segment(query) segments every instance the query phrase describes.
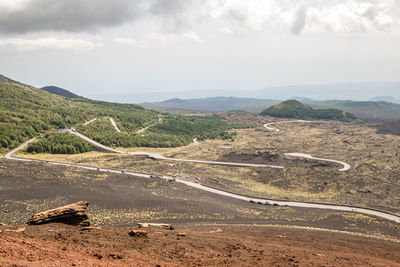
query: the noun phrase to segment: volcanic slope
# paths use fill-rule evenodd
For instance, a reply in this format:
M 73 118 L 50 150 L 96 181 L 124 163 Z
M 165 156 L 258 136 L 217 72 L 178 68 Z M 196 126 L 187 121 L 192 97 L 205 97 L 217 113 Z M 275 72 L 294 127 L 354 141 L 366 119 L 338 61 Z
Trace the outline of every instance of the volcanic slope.
M 80 98 L 70 99 L 49 93 L 43 90 L 14 81 L 0 75 L 0 148 L 13 148 L 23 141 L 41 133 L 62 128 L 79 127 L 84 122 L 97 118 L 113 118 L 121 133 L 115 134 L 115 130 L 108 119 L 107 126 L 111 128 L 110 134 L 103 130 L 103 125 L 98 125 L 102 120 L 81 129 L 92 138 L 109 145 L 118 146 L 174 147 L 190 144 L 195 137 L 201 140 L 211 138 L 232 138 L 233 134 L 228 133 L 230 126 L 217 116 L 188 116 L 163 114 L 163 121 L 150 129 L 144 134 L 136 134 L 137 130 L 153 124 L 159 121 L 160 113 L 152 110 L 147 110 L 140 106 L 132 104 L 123 104 L 111 103 Z
M 82 97 L 71 92 L 65 89 L 59 87 L 53 86 L 44 86 L 46 87 L 42 87 L 41 89 L 50 93 L 62 96 L 69 98 L 82 98 Z

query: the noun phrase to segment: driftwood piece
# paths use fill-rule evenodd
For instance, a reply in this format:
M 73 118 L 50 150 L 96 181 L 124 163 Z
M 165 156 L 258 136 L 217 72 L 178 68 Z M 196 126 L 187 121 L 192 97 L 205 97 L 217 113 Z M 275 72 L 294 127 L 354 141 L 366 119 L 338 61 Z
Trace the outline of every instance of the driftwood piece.
M 27 223 L 32 225 L 36 225 L 54 222 L 58 222 L 73 225 L 89 226 L 90 224 L 88 217 L 86 213 L 86 209 L 88 205 L 88 201 L 80 201 L 75 203 L 50 210 L 38 213 L 34 215 L 29 219 Z
M 138 223 L 138 228 L 160 228 L 168 230 L 172 230 L 174 229 L 171 224 L 164 224 L 148 223 Z

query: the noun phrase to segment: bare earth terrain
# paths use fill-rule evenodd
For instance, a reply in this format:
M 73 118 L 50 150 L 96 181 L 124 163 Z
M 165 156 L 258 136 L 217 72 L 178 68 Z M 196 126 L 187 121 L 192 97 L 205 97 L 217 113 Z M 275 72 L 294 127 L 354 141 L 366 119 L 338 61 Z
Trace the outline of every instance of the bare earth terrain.
M 228 198 L 156 178 L 145 178 L 38 163 L 25 163 L 0 158 L 0 223 L 15 226 L 0 226 L 0 266 L 36 266 L 51 265 L 74 266 L 178 266 L 182 265 L 197 266 L 375 266 L 400 266 L 400 224 L 383 219 L 355 213 L 302 208 L 267 206 Z M 336 122 L 307 124 L 301 123 L 279 125 L 280 133 L 268 132 L 262 125 L 275 119 L 244 113 L 223 113 L 229 122 L 252 124 L 254 128 L 238 130 L 238 139 L 233 142 L 214 140 L 171 149 L 155 149 L 133 148 L 129 151 L 146 151 L 174 158 L 279 165 L 286 166 L 282 169 L 219 166 L 150 159 L 144 156 L 124 155 L 96 152 L 75 155 L 25 154 L 19 152 L 18 156 L 161 175 L 180 173 L 182 179 L 193 181 L 195 177 L 201 177 L 201 183 L 238 193 L 269 198 L 344 204 L 380 209 L 400 215 L 400 154 L 400 137 L 389 133 L 379 133 L 373 124 L 359 123 L 348 124 Z M 77 227 L 55 224 L 40 226 L 23 226 L 29 217 L 35 213 L 79 201 L 89 201 L 88 215 L 93 226 L 103 228 L 82 231 Z M 151 229 L 147 238 L 129 237 L 128 232 L 140 222 L 155 222 L 172 223 L 176 229 L 172 231 Z M 283 155 L 292 152 L 306 153 L 318 157 L 343 161 L 352 165 L 349 171 L 341 172 L 339 164 L 291 157 Z M 20 232 L 5 231 L 18 228 L 27 228 Z
M 132 229 L 124 228 L 108 228 L 80 231 L 78 227 L 54 224 L 41 226 L 27 227 L 23 233 L 5 232 L 0 233 L 0 266 L 7 266 L 400 266 L 400 244 L 397 243 L 335 233 L 255 226 L 196 226 L 184 227 L 172 231 L 155 229 L 149 230 L 148 237 L 129 237 L 128 232 Z M 2 231 L 11 227 L 0 227 Z M 184 231 L 185 236 L 177 236 Z

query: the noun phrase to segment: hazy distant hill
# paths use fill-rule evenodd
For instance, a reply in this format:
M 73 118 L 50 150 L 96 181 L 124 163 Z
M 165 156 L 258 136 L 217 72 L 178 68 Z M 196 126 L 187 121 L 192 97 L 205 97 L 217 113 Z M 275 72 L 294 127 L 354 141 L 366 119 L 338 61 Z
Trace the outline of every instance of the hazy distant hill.
M 377 96 L 377 94 L 385 96 L 391 96 L 396 98 L 400 98 L 400 82 L 365 82 L 361 83 L 347 83 L 333 84 L 311 85 L 302 85 L 279 87 L 272 87 L 256 91 L 250 91 L 247 97 L 252 97 L 272 99 L 289 99 L 297 96 L 303 98 L 320 99 L 338 99 L 343 100 L 350 99 L 360 101 L 367 101 Z
M 234 110 L 240 110 L 254 112 L 258 112 L 264 109 L 269 106 L 277 104 L 281 101 L 277 100 L 269 100 L 250 98 L 222 97 L 214 97 L 210 98 L 188 99 L 181 99 L 177 98 L 171 99 L 161 102 L 155 102 L 151 103 L 147 102 L 140 105 L 145 107 L 163 111 L 181 110 L 190 111 L 219 112 Z
M 289 100 L 281 103 L 268 108 L 264 110 L 261 114 L 276 117 L 292 118 L 309 120 L 316 119 L 333 120 L 348 121 L 352 121 L 357 119 L 353 114 L 346 112 L 342 110 L 334 109 L 315 109 L 296 100 Z
M 71 92 L 65 89 L 59 87 L 53 86 L 45 86 L 47 87 L 42 87 L 41 89 L 46 91 L 50 93 L 62 96 L 69 98 L 82 98 L 82 97 Z
M 260 112 L 267 108 L 279 103 L 283 100 L 270 100 L 250 98 L 220 97 L 211 98 L 189 99 L 185 100 L 176 98 L 161 102 L 149 103 L 142 104 L 145 108 L 150 108 L 161 111 L 199 112 L 220 112 L 232 110 L 239 110 L 253 112 Z M 351 113 L 359 118 L 364 119 L 395 120 L 400 120 L 400 104 L 386 102 L 339 100 L 330 100 L 322 101 L 306 98 L 296 97 L 296 99 L 316 109 L 339 109 Z
M 395 103 L 397 104 L 400 104 L 400 98 L 393 97 L 389 96 L 377 96 L 370 99 L 370 101 L 379 102 L 383 102 L 381 101 Z
M 391 120 L 400 120 L 400 105 L 398 104 L 386 102 L 360 101 L 352 101 L 332 100 L 327 101 L 311 101 L 306 103 L 310 105 L 315 108 L 332 108 L 341 109 L 345 111 L 353 114 L 360 118 L 365 119 Z

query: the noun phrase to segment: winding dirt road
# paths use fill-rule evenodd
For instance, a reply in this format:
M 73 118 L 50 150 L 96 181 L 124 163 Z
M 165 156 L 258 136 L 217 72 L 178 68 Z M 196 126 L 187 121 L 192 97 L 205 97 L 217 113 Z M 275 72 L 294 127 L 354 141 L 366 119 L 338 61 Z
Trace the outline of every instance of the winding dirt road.
M 83 122 L 83 126 L 86 126 L 92 123 L 98 119 L 96 118 L 93 119 L 88 121 L 84 123 Z
M 112 125 L 119 134 L 121 132 L 117 125 L 116 124 L 113 118 L 109 117 L 109 119 Z
M 163 120 L 159 117 L 158 121 L 142 129 L 141 129 L 136 132 L 137 134 L 141 133 L 145 131 L 151 127 L 161 122 Z

